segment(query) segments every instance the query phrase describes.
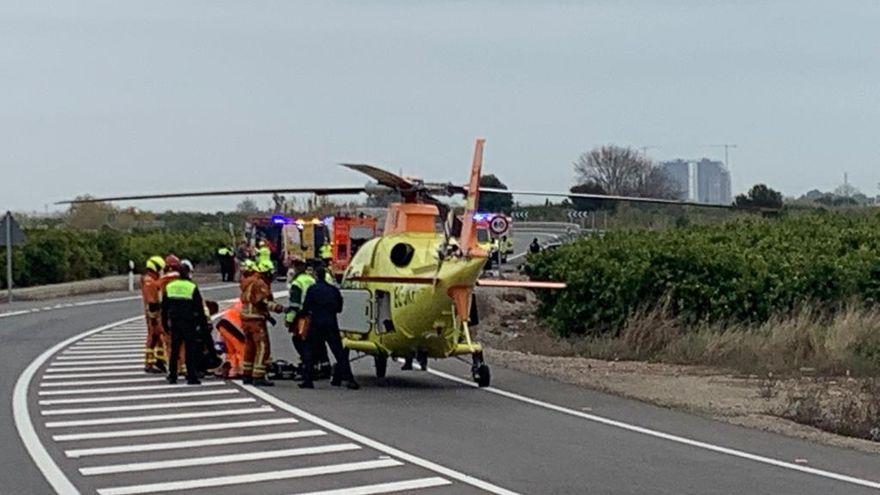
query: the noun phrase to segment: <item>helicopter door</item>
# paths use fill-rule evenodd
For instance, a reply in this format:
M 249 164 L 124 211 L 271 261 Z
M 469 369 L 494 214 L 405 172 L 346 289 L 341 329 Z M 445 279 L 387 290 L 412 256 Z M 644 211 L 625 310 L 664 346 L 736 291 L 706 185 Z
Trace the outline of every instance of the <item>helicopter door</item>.
M 376 332 L 380 334 L 394 331 L 391 309 L 391 296 L 389 292 L 380 290 L 375 290 L 375 310 Z
M 338 319 L 340 330 L 346 332 L 365 334 L 371 331 L 373 319 L 372 296 L 369 290 L 363 289 L 341 289 L 342 296 L 344 301 L 343 310 Z

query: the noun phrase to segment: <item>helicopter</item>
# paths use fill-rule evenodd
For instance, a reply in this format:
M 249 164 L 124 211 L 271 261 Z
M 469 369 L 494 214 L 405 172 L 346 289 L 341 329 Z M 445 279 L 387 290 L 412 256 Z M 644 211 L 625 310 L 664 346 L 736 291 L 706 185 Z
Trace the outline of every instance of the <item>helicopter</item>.
M 415 358 L 423 370 L 427 368 L 428 359 L 471 357 L 471 376 L 479 387 L 488 387 L 491 382 L 491 371 L 484 358 L 483 347 L 472 337 L 471 328 L 479 323 L 474 296 L 474 287 L 517 288 L 560 290 L 567 286 L 563 282 L 481 279 L 489 254 L 477 241 L 477 207 L 481 193 L 576 197 L 605 200 L 712 207 L 718 206 L 684 201 L 565 192 L 524 191 L 480 187 L 485 139 L 476 139 L 468 184 L 464 186 L 447 183 L 428 183 L 419 179 L 405 178 L 372 165 L 347 163 L 341 165 L 370 177 L 374 181 L 359 187 L 284 188 L 152 194 L 68 200 L 58 204 L 255 194 L 310 193 L 317 195 L 386 194 L 390 192 L 399 194 L 401 201 L 389 205 L 383 233 L 360 247 L 343 274 L 340 285 L 345 303 L 339 322 L 345 348 L 373 357 L 376 377 L 385 378 L 389 359 L 405 359 L 404 369 L 409 369 Z M 458 215 L 437 196 L 465 196 L 463 214 Z

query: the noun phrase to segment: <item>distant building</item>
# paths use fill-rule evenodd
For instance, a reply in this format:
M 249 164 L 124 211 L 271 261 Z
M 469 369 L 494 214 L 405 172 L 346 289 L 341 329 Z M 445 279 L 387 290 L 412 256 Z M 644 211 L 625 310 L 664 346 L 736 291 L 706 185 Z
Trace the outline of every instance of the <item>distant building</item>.
M 730 174 L 722 162 L 704 158 L 698 161 L 678 159 L 661 163 L 660 166 L 676 185 L 681 193 L 680 198 L 704 203 L 717 204 L 732 204 L 731 179 Z

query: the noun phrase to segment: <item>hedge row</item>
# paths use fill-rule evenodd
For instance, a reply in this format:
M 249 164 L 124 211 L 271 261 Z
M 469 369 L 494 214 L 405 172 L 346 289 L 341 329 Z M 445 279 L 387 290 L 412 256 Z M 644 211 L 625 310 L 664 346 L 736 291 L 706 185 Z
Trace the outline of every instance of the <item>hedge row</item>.
M 880 299 L 880 215 L 851 214 L 819 212 L 794 218 L 771 219 L 743 218 L 722 224 L 655 231 L 610 232 L 603 237 L 589 238 L 531 258 L 528 267 L 535 278 L 565 280 L 570 285 L 565 291 L 542 296 L 542 312 L 561 334 L 615 334 L 634 312 L 663 306 L 670 312 L 689 321 L 727 322 L 761 322 L 803 304 L 835 305 L 854 299 L 871 302 Z
M 142 268 L 145 260 L 152 255 L 173 252 L 182 258 L 187 258 L 196 263 L 212 261 L 218 247 L 229 243 L 229 234 L 223 230 L 206 228 L 183 232 L 159 231 L 124 233 L 107 228 L 97 231 L 82 231 L 67 229 L 48 229 L 27 231 L 28 243 L 13 250 L 13 277 L 15 286 L 20 287 L 66 282 L 126 273 L 129 259 L 135 261 L 137 271 Z M 0 248 L 0 287 L 6 287 L 5 272 L 6 254 L 4 248 Z

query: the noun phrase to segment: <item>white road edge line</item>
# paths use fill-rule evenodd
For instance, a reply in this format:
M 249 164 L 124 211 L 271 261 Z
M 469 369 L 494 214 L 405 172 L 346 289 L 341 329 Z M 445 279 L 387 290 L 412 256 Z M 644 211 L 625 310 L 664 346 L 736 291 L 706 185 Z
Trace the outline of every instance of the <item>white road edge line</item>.
M 295 424 L 299 422 L 295 417 L 278 418 L 235 422 L 213 423 L 173 427 L 152 428 L 129 430 L 119 430 L 55 435 L 51 438 L 57 442 L 86 440 L 120 438 L 142 436 L 165 435 L 180 433 L 185 433 L 256 427 Z
M 480 390 L 539 407 L 613 427 L 714 452 L 826 478 L 880 490 L 880 482 L 863 479 L 837 473 L 804 466 L 721 446 L 695 440 L 634 425 L 620 421 L 578 411 L 492 387 L 480 388 Z M 472 387 L 477 388 L 476 384 L 465 379 L 440 371 L 429 369 L 428 372 L 436 376 Z
M 272 433 L 252 435 L 212 438 L 183 441 L 166 442 L 145 444 L 131 444 L 115 446 L 79 449 L 73 449 L 65 451 L 65 455 L 70 458 L 77 458 L 89 456 L 111 455 L 127 453 L 153 452 L 166 450 L 187 449 L 210 446 L 221 446 L 269 441 L 286 440 L 317 437 L 328 435 L 323 430 L 313 430 L 287 431 Z
M 14 421 L 20 437 L 27 451 L 48 482 L 58 495 L 80 495 L 78 491 L 65 475 L 42 444 L 31 420 L 28 404 L 28 391 L 31 383 L 38 370 L 56 353 L 68 345 L 79 340 L 83 337 L 94 334 L 117 325 L 136 320 L 142 316 L 138 316 L 115 322 L 69 338 L 48 349 L 31 362 L 18 378 L 13 391 L 13 411 Z
M 419 457 L 382 443 L 337 425 L 305 411 L 286 402 L 256 387 L 235 382 L 235 384 L 268 403 L 297 416 L 318 426 L 389 455 L 488 492 L 498 495 L 518 495 L 517 493 Z
M 84 467 L 79 469 L 80 473 L 85 476 L 138 472 L 187 467 L 257 461 L 271 459 L 277 459 L 353 451 L 362 449 L 359 445 L 352 443 L 345 443 L 275 450 L 261 450 L 250 452 L 200 457 L 189 457 L 165 460 L 101 466 Z
M 36 307 L 31 309 L 11 311 L 0 314 L 0 319 L 10 317 L 55 310 L 59 309 L 63 309 L 113 303 L 118 302 L 141 300 L 141 296 L 125 296 L 122 297 L 83 301 L 57 304 L 53 306 Z M 235 286 L 226 284 L 222 285 L 218 284 L 199 288 L 201 292 L 217 290 L 227 288 L 235 288 Z M 127 322 L 136 320 L 124 320 Z
M 355 462 L 265 472 L 176 481 L 98 489 L 97 494 L 102 495 L 129 495 L 209 488 L 222 486 L 237 485 L 266 481 L 274 481 L 316 476 L 327 474 L 336 474 L 359 471 L 403 466 L 405 464 L 393 459 L 379 459 L 379 460 Z
M 302 492 L 294 495 L 374 495 L 438 487 L 451 485 L 452 483 L 444 478 L 436 477 L 425 478 L 377 484 L 310 492 Z

